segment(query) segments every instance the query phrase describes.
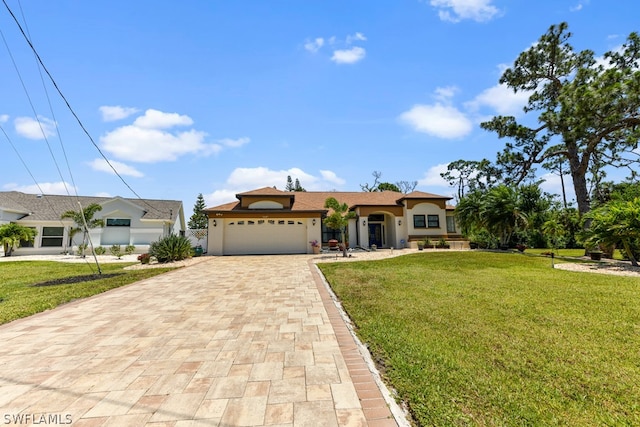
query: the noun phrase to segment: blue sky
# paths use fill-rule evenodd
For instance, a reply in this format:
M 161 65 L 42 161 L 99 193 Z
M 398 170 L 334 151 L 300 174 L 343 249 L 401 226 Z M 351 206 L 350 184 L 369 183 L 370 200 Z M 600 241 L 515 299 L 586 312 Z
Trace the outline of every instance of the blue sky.
M 61 90 L 95 142 L 130 187 L 141 197 L 183 200 L 188 218 L 198 193 L 202 193 L 209 207 L 235 200 L 235 193 L 269 185 L 283 189 L 289 174 L 308 190 L 360 191 L 360 184 L 373 182 L 372 171 L 381 171 L 383 182 L 418 181 L 417 190 L 453 195 L 439 175 L 450 161 L 492 159 L 505 143 L 479 127 L 480 122 L 500 113 L 520 115 L 527 98 L 497 85 L 501 72 L 553 24 L 568 21 L 575 49 L 593 49 L 598 56 L 621 45 L 629 33 L 637 30 L 640 3 L 635 0 L 390 0 L 382 1 L 308 0 L 224 0 L 150 1 L 5 0 L 30 35 L 33 44 Z M 0 5 L 0 27 L 2 31 L 0 124 L 10 139 L 0 134 L 1 171 L 0 190 L 136 197 L 112 171 L 70 113 L 46 76 L 44 86 L 35 59 L 5 7 Z M 544 188 L 557 192 L 557 179 L 550 177 Z M 23 166 L 13 147 L 28 165 Z

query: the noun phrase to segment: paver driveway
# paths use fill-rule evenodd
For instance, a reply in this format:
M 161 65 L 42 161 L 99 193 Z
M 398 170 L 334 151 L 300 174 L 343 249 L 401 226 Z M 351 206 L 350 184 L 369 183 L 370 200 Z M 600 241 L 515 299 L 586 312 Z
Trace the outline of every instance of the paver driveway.
M 317 276 L 308 256 L 223 257 L 207 259 L 200 263 L 20 320 L 0 327 L 0 424 L 33 421 L 84 426 L 160 425 L 165 426 L 210 425 L 230 426 L 279 425 L 289 426 L 396 425 L 342 320 Z

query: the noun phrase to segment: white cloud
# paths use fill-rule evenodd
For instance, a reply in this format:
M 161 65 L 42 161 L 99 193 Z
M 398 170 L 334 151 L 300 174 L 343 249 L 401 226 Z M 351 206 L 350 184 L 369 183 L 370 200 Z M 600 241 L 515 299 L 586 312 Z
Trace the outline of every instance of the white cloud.
M 3 114 L 4 115 L 0 115 L 0 123 L 6 123 L 9 119 L 9 115 Z
M 353 64 L 365 58 L 366 52 L 364 48 L 356 46 L 349 49 L 339 50 L 334 50 L 331 60 L 339 64 Z
M 329 187 L 333 188 L 336 184 L 340 185 L 344 183 L 344 180 L 338 177 L 334 172 L 327 170 L 320 171 L 321 178 L 312 175 L 298 168 L 292 168 L 285 170 L 272 170 L 266 167 L 257 167 L 253 168 L 236 168 L 229 176 L 222 188 L 204 196 L 207 206 L 216 206 L 237 200 L 235 197 L 236 194 L 262 187 L 275 187 L 283 191 L 289 175 L 295 183 L 296 178 L 307 191 L 322 191 Z
M 109 162 L 117 172 L 121 175 L 136 177 L 143 177 L 144 174 L 132 167 L 118 161 L 110 160 Z M 98 158 L 88 163 L 92 168 L 97 171 L 106 172 L 115 175 L 114 171 L 104 159 Z
M 228 147 L 237 148 L 242 146 L 250 142 L 250 138 L 246 137 L 242 137 L 237 139 L 225 138 L 217 141 L 224 146 Z
M 17 191 L 29 194 L 43 194 L 60 195 L 75 194 L 77 190 L 71 184 L 64 182 L 54 182 L 50 183 L 39 183 L 39 185 L 20 185 L 13 183 L 3 185 L 3 189 L 7 191 Z
M 307 41 L 304 45 L 305 50 L 309 51 L 310 52 L 315 53 L 323 46 L 325 42 L 323 38 L 322 37 L 318 37 L 311 41 Z
M 436 88 L 435 93 L 435 98 L 444 102 L 448 102 L 451 99 L 459 92 L 459 88 L 455 86 L 447 86 L 445 87 L 440 87 Z
M 438 103 L 431 105 L 425 105 L 419 104 L 415 105 L 409 110 L 401 114 L 399 120 L 412 127 L 415 131 L 424 133 L 445 139 L 452 139 L 464 137 L 472 131 L 472 122 L 460 111 L 453 106 Z
M 346 38 L 345 43 L 348 45 L 352 44 L 355 41 L 366 41 L 367 39 L 362 33 L 358 32 L 357 32 L 353 35 L 348 35 Z
M 448 163 L 440 164 L 433 166 L 426 171 L 422 179 L 418 180 L 418 184 L 421 186 L 434 187 L 445 187 L 449 189 L 451 188 L 445 179 L 441 177 L 441 173 L 447 172 Z
M 339 185 L 343 185 L 347 182 L 343 179 L 338 177 L 335 172 L 328 170 L 320 170 L 320 174 L 321 174 L 323 180 L 332 183 Z
M 430 0 L 430 5 L 438 9 L 439 16 L 441 20 L 455 23 L 467 19 L 479 22 L 489 21 L 499 13 L 498 9 L 492 5 L 492 0 Z
M 226 138 L 213 143 L 205 142 L 207 133 L 193 129 L 178 132 L 170 129 L 177 126 L 190 126 L 194 121 L 188 116 L 175 113 L 167 113 L 149 108 L 143 115 L 136 118 L 132 124 L 119 127 L 103 135 L 100 139 L 103 149 L 115 158 L 126 161 L 150 163 L 165 161 L 175 161 L 181 156 L 189 154 L 196 154 L 206 156 L 219 153 L 227 147 L 236 148 L 248 143 L 250 139 L 246 137 L 235 139 Z
M 498 84 L 485 90 L 478 95 L 471 101 L 465 103 L 465 106 L 474 112 L 479 110 L 482 106 L 487 106 L 491 108 L 500 115 L 515 115 L 522 112 L 522 108 L 527 104 L 528 100 L 532 93 L 528 91 L 521 91 L 516 93 L 505 85 Z
M 357 42 L 363 42 L 367 40 L 363 33 L 357 32 L 351 35 L 347 35 L 344 40 L 340 40 L 333 36 L 332 36 L 327 39 L 320 37 L 311 40 L 307 40 L 304 46 L 305 50 L 314 53 L 318 52 L 325 44 L 330 45 L 333 51 L 331 59 L 334 62 L 338 64 L 352 64 L 361 61 L 366 55 L 366 50 L 360 46 L 351 46 Z M 340 46 L 343 48 L 338 48 Z
M 193 120 L 188 116 L 175 113 L 167 113 L 153 109 L 148 109 L 143 116 L 138 117 L 134 122 L 134 126 L 141 128 L 156 129 L 165 129 L 177 126 L 189 126 L 193 124 Z
M 555 174 L 549 172 L 539 177 L 545 181 L 540 184 L 540 188 L 544 191 L 549 193 L 558 195 L 561 202 L 562 198 L 562 182 L 559 175 Z M 570 175 L 564 175 L 564 186 L 566 194 L 567 201 L 570 202 L 575 200 L 575 191 L 573 187 L 573 183 L 572 179 Z
M 580 11 L 586 6 L 589 4 L 589 0 L 581 0 L 574 6 L 569 8 L 571 12 L 576 12 Z
M 123 119 L 128 117 L 138 112 L 139 110 L 135 108 L 130 107 L 114 106 L 102 106 L 98 108 L 102 115 L 102 120 L 106 122 L 115 121 Z
M 182 155 L 196 153 L 210 154 L 220 151 L 217 147 L 205 144 L 206 133 L 194 130 L 172 133 L 166 131 L 141 127 L 134 125 L 128 125 L 116 129 L 101 137 L 101 142 L 104 150 L 110 153 L 117 158 L 124 160 L 150 163 L 164 161 L 173 161 Z
M 36 119 L 31 117 L 19 117 L 14 120 L 15 129 L 18 134 L 29 139 L 39 140 L 47 138 L 55 134 L 56 124 L 53 120 L 40 116 Z

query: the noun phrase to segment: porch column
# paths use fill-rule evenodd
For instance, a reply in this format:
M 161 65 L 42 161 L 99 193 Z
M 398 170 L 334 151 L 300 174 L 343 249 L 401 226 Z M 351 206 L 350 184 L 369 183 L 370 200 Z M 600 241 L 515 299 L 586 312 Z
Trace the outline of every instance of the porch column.
M 364 248 L 369 248 L 369 234 L 368 221 L 368 217 L 361 217 L 358 221 L 358 232 L 359 240 L 358 245 Z

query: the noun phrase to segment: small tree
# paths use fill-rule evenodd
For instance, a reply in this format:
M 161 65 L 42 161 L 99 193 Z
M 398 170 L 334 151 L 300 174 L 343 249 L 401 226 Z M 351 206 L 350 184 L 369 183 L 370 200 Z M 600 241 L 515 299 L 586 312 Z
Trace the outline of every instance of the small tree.
M 346 229 L 350 219 L 355 218 L 356 214 L 352 211 L 349 211 L 349 206 L 345 203 L 339 203 L 335 198 L 331 197 L 325 200 L 325 208 L 333 210 L 323 221 L 327 227 L 341 231 L 341 236 L 343 252 L 343 257 L 347 257 L 346 242 Z
M 0 228 L 0 242 L 2 243 L 5 257 L 11 256 L 13 250 L 19 247 L 21 241 L 33 242 L 37 233 L 34 229 L 13 223 L 1 225 Z
M 287 181 L 285 187 L 285 191 L 290 191 L 288 192 L 294 191 L 294 186 L 293 181 L 290 175 L 288 176 L 287 177 Z
M 197 197 L 193 210 L 193 214 L 190 218 L 188 225 L 188 229 L 194 229 L 199 230 L 208 228 L 208 218 L 205 212 L 206 206 L 202 193 L 199 193 Z
M 306 192 L 306 189 L 303 187 L 302 187 L 298 178 L 296 178 L 295 183 L 295 185 L 293 191 L 298 192 Z
M 70 236 L 72 237 L 79 232 L 83 232 L 83 237 L 82 242 L 79 246 L 79 248 L 87 248 L 88 232 L 87 230 L 104 226 L 104 221 L 101 219 L 96 219 L 92 217 L 96 214 L 95 213 L 102 210 L 102 206 L 96 203 L 91 203 L 85 208 L 78 211 L 70 210 L 65 212 L 61 215 L 61 219 L 72 219 L 77 226 L 70 228 Z M 84 252 L 82 249 L 82 256 L 85 257 Z
M 638 266 L 638 261 L 636 256 L 640 242 L 640 198 L 637 198 L 632 201 L 612 201 L 588 213 L 585 218 L 591 220 L 591 228 L 585 232 L 586 236 L 585 243 L 588 245 L 621 245 L 629 258 L 633 266 Z

